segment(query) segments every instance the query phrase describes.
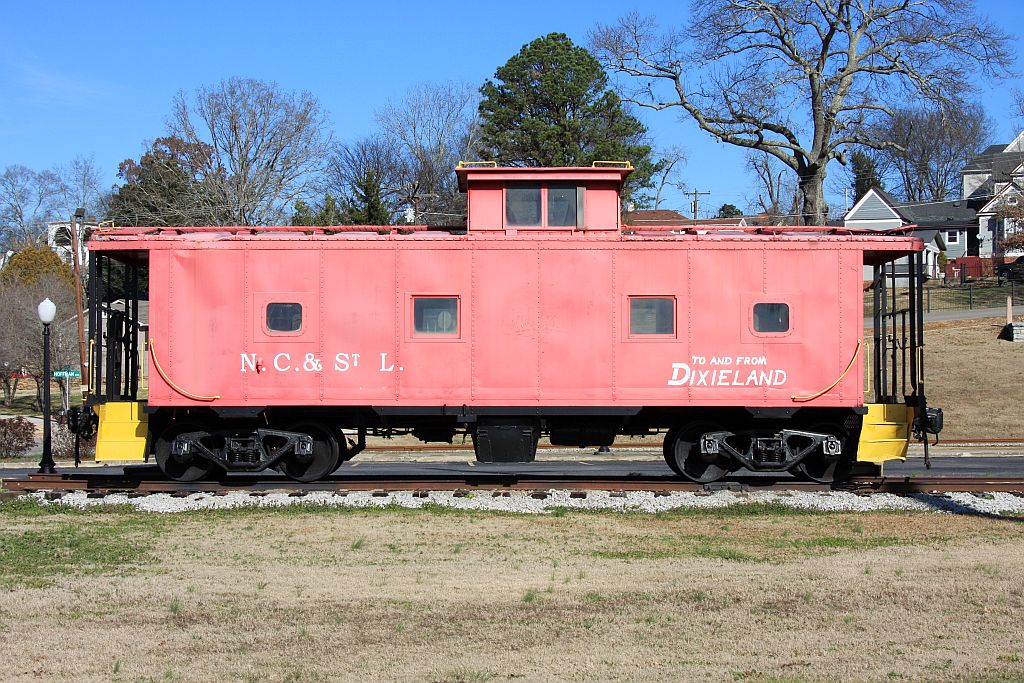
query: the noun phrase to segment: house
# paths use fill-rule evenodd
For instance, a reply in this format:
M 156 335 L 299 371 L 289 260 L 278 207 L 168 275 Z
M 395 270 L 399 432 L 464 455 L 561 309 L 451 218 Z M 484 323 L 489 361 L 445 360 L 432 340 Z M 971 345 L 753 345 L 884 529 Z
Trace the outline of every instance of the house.
M 73 252 L 70 240 L 70 221 L 65 221 L 47 223 L 47 245 L 67 264 L 73 267 Z M 80 264 L 86 264 L 88 258 L 87 235 L 97 228 L 97 224 L 78 222 Z
M 843 227 L 877 230 L 890 230 L 911 225 L 916 226 L 911 232 L 925 241 L 925 272 L 930 277 L 942 277 L 939 265 L 939 255 L 945 252 L 949 258 L 964 255 L 973 234 L 976 249 L 977 218 L 974 211 L 963 201 L 907 203 L 898 202 L 880 188 L 872 187 L 860 198 L 843 218 Z
M 1024 251 L 1020 250 L 1003 251 L 1000 243 L 1007 237 L 1024 229 L 1024 221 L 1017 217 L 1008 216 L 1007 213 L 1018 213 L 1024 210 L 1024 163 L 1012 170 L 1009 182 L 995 184 L 995 194 L 977 210 L 979 233 L 991 242 L 984 243 L 985 247 L 990 244 L 989 256 L 1015 257 L 1024 255 Z
M 999 243 L 1007 236 L 1023 228 L 1017 220 L 1003 216 L 1003 211 L 1024 201 L 1024 132 L 1021 132 L 1011 143 L 992 145 L 970 160 L 961 172 L 962 180 L 962 197 L 977 213 L 977 254 L 968 249 L 967 255 L 985 258 L 1020 255 L 1017 253 L 1003 254 Z

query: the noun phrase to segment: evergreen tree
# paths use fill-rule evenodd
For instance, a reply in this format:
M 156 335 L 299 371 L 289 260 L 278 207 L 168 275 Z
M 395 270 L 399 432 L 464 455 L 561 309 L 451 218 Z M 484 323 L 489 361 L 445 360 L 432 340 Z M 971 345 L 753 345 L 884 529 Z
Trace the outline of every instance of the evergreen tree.
M 189 143 L 177 137 L 170 136 L 156 139 L 138 160 L 127 159 L 120 164 L 118 174 L 125 182 L 113 192 L 110 199 L 109 214 L 117 224 L 139 226 L 176 226 L 221 225 L 230 222 L 223 206 L 218 206 L 207 182 L 200 169 L 207 164 L 211 151 L 208 145 Z
M 851 156 L 851 166 L 852 180 L 851 184 L 855 201 L 862 197 L 872 186 L 884 190 L 884 185 L 879 176 L 877 166 L 874 159 L 868 153 L 856 149 Z
M 30 286 L 35 285 L 45 278 L 52 276 L 69 288 L 73 288 L 74 278 L 72 270 L 47 244 L 38 246 L 27 246 L 11 257 L 0 273 L 0 280 L 4 283 L 16 283 Z
M 323 226 L 342 225 L 346 223 L 346 216 L 332 195 L 327 193 L 321 206 L 317 209 L 301 199 L 295 202 L 295 210 L 291 218 L 291 224 L 297 226 Z
M 651 147 L 643 143 L 647 132 L 641 122 L 627 111 L 619 97 L 607 88 L 607 76 L 595 57 L 584 48 L 577 46 L 563 33 L 551 33 L 528 44 L 496 71 L 494 80 L 487 80 L 481 89 L 481 145 L 485 156 L 505 166 L 589 166 L 594 160 L 629 160 L 636 169 L 626 182 L 626 197 L 652 185 L 651 177 L 657 168 L 651 159 Z M 644 198 L 633 196 L 634 202 L 643 203 Z
M 382 187 L 382 181 L 376 171 L 369 169 L 352 182 L 353 195 L 349 200 L 346 207 L 344 223 L 356 225 L 391 225 L 393 217 L 384 198 L 384 191 Z
M 722 205 L 718 211 L 716 218 L 724 219 L 737 218 L 743 216 L 743 212 L 739 208 L 732 204 L 727 204 Z

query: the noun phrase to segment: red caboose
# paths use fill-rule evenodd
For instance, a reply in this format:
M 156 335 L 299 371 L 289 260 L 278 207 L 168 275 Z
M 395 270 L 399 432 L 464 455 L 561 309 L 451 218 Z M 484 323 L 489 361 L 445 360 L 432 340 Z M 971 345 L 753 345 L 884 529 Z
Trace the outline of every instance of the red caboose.
M 443 229 L 414 226 L 131 228 L 101 230 L 90 241 L 93 308 L 90 383 L 101 420 L 98 460 L 153 454 L 166 473 L 178 479 L 195 479 L 217 470 L 258 470 L 274 466 L 298 480 L 320 479 L 363 448 L 366 435 L 409 432 L 425 441 L 451 442 L 460 432 L 470 434 L 480 461 L 532 461 L 540 435 L 566 446 L 609 446 L 617 435 L 666 431 L 665 458 L 674 471 L 697 481 L 712 481 L 737 468 L 795 472 L 828 481 L 853 464 L 904 456 L 914 410 L 923 406 L 918 353 L 922 340 L 919 307 L 898 312 L 884 302 L 891 262 L 906 256 L 915 265 L 923 243 L 914 237 L 824 228 L 622 228 L 619 195 L 629 164 L 599 165 L 593 168 L 505 168 L 473 163 L 457 168 L 460 187 L 469 194 L 467 228 Z M 875 343 L 865 345 L 862 267 L 876 265 Z M 149 286 L 149 345 L 139 350 L 133 329 L 140 282 Z M 136 357 L 149 354 L 149 395 L 143 405 L 137 399 Z M 867 348 L 874 354 L 875 405 L 863 401 Z

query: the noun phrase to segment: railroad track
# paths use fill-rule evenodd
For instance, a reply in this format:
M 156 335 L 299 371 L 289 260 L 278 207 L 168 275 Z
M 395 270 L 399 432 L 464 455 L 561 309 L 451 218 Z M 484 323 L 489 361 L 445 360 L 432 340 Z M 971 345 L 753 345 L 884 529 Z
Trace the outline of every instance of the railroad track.
M 414 453 L 445 452 L 462 452 L 473 453 L 473 445 L 460 443 L 450 444 L 398 444 L 376 443 L 367 446 L 365 452 L 371 452 L 392 453 L 397 451 Z M 1024 447 L 1024 438 L 978 438 L 976 439 L 943 439 L 938 443 L 938 447 L 966 447 L 985 448 L 1015 446 Z M 662 448 L 661 442 L 653 442 L 625 441 L 616 443 L 612 446 L 612 450 L 629 449 L 647 449 L 660 452 Z M 566 447 L 542 443 L 538 445 L 538 451 L 565 451 Z
M 862 494 L 883 493 L 900 494 L 970 492 L 978 493 L 1007 492 L 1024 495 L 1024 477 L 859 477 L 834 485 L 770 477 L 734 477 L 711 484 L 697 484 L 668 476 L 636 475 L 618 477 L 556 476 L 540 474 L 502 473 L 474 473 L 441 477 L 434 475 L 389 477 L 345 475 L 311 483 L 299 483 L 277 475 L 231 476 L 214 481 L 183 483 L 165 479 L 156 468 L 142 467 L 131 469 L 123 475 L 83 472 L 48 474 L 34 474 L 2 480 L 3 488 L 12 492 L 64 492 L 81 491 L 98 496 L 119 493 L 138 495 L 161 493 L 182 496 L 198 493 L 221 495 L 231 492 L 267 493 L 280 492 L 298 495 L 315 492 L 373 491 L 384 495 L 401 490 L 425 494 L 431 491 L 492 491 L 496 495 L 512 491 L 525 491 L 538 497 L 551 490 L 568 490 L 573 492 L 608 491 L 615 493 L 645 491 L 663 495 L 674 492 L 711 492 L 719 490 L 750 491 L 793 491 L 822 492 L 835 490 L 850 491 Z

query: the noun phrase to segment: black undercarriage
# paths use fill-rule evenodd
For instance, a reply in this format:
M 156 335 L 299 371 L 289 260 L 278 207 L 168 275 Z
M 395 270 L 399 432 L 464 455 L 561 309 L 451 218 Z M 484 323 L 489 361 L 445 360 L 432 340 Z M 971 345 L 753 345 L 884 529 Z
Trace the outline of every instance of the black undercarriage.
M 150 409 L 150 449 L 162 469 L 175 480 L 196 480 L 228 472 L 251 472 L 274 468 L 302 482 L 323 478 L 364 449 L 368 436 L 388 438 L 407 434 L 425 442 L 456 443 L 459 439 L 472 442 L 478 463 L 526 463 L 534 461 L 542 436 L 555 446 L 587 448 L 611 446 L 617 437 L 662 435 L 665 461 L 680 476 L 707 484 L 735 471 L 788 472 L 817 481 L 833 481 L 852 469 L 861 417 L 857 409 L 787 409 L 783 411 L 728 409 L 553 409 L 526 414 L 525 409 L 461 409 L 445 415 L 445 409 L 306 409 Z

